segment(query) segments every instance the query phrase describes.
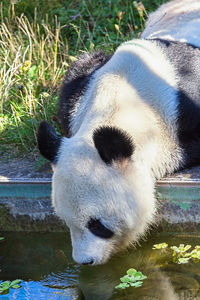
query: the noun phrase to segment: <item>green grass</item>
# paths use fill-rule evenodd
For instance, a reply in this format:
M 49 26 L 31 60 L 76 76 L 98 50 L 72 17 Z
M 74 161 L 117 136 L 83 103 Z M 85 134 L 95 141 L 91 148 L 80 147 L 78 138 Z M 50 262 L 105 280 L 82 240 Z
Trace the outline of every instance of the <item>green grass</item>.
M 84 51 L 93 51 L 97 49 L 102 49 L 108 53 L 113 52 L 120 43 L 139 36 L 144 27 L 147 14 L 165 1 L 161 0 L 147 0 L 142 2 L 143 6 L 138 2 L 127 0 L 104 0 L 100 1 L 88 0 L 71 0 L 67 1 L 61 0 L 37 0 L 33 1 L 21 0 L 2 0 L 0 5 L 0 152 L 9 149 L 16 153 L 21 152 L 30 153 L 36 151 L 36 133 L 40 121 L 45 119 L 53 123 L 59 92 L 59 85 L 71 62 Z

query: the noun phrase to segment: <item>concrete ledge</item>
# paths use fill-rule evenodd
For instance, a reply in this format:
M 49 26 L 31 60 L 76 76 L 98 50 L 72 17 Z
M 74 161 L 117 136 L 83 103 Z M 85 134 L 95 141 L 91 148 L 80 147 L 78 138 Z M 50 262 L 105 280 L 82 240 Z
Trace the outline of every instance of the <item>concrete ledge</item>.
M 63 223 L 55 214 L 51 204 L 50 196 L 51 194 L 51 179 L 39 179 L 13 178 L 9 180 L 0 180 L 0 231 L 49 231 L 47 232 L 56 231 L 62 231 L 67 230 L 66 226 Z
M 156 194 L 159 204 L 159 220 L 160 228 L 164 231 L 183 232 L 188 231 L 192 232 L 200 230 L 200 182 L 194 181 L 184 182 L 171 182 L 168 184 L 158 185 L 156 190 Z
M 47 178 L 1 178 L 0 183 L 0 231 L 63 231 L 67 230 L 66 226 L 57 218 L 51 205 L 50 194 L 51 196 L 51 177 Z M 200 177 L 196 176 L 182 176 L 180 174 L 157 181 L 156 193 L 159 205 L 159 210 L 158 217 L 160 225 L 160 230 L 169 231 L 195 231 L 200 230 Z

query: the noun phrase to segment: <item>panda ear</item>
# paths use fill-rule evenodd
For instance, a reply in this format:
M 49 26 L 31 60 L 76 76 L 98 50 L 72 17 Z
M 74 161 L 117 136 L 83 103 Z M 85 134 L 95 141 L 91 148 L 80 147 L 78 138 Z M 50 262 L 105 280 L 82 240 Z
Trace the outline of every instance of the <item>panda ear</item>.
M 130 157 L 133 153 L 134 149 L 134 146 L 131 138 L 127 132 L 115 127 L 105 126 L 99 128 L 95 130 L 93 134 L 93 138 L 95 146 L 98 151 L 99 154 L 103 161 L 107 164 L 111 164 L 113 160 L 117 160 L 126 159 Z
M 56 159 L 59 147 L 60 147 L 61 139 L 57 134 L 55 130 L 48 122 L 44 121 L 43 120 L 40 124 L 38 131 L 37 136 L 38 147 L 41 154 L 47 159 L 51 162 L 54 163 L 56 162 Z

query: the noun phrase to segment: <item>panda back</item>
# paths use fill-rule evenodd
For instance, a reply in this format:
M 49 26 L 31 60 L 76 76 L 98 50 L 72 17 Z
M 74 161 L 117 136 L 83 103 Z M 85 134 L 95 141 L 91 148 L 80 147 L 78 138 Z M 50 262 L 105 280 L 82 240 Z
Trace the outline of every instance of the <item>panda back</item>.
M 148 19 L 146 23 L 146 27 L 141 37 L 146 38 L 152 39 L 157 38 L 169 40 L 173 41 L 177 41 L 186 42 L 194 45 L 200 47 L 200 36 L 199 32 L 200 24 L 200 0 L 175 0 L 166 3 L 161 6 L 154 12 L 150 14 Z
M 156 39 L 151 42 L 155 42 L 162 50 L 174 68 L 176 73 L 178 93 L 177 94 L 178 108 L 177 131 L 179 142 L 185 153 L 185 166 L 188 167 L 195 165 L 200 164 L 200 48 L 194 46 L 186 43 Z

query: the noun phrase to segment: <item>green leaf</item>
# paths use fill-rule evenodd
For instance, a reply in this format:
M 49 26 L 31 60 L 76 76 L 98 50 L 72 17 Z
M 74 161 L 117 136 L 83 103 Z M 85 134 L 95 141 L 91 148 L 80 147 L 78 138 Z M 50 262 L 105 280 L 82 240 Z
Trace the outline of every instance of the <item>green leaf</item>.
M 2 288 L 6 287 L 9 288 L 11 281 L 5 281 L 1 283 L 0 287 L 4 287 Z
M 141 278 L 139 279 L 142 280 L 143 280 L 147 278 L 148 277 L 142 274 Z
M 156 248 L 157 250 L 167 248 L 168 246 L 168 244 L 164 242 L 165 243 L 161 243 L 153 245 L 153 248 L 151 248 L 155 250 Z
M 181 255 L 182 255 L 188 250 L 191 248 L 191 245 L 187 245 L 185 246 L 184 244 L 180 244 L 178 249 L 180 250 Z
M 133 287 L 137 287 L 135 288 L 142 286 L 143 282 L 142 281 L 138 281 L 134 283 L 130 283 L 130 285 Z
M 142 276 L 142 272 L 138 271 L 134 274 L 134 277 L 141 276 Z
M 177 260 L 176 256 L 173 255 L 173 259 L 172 260 L 175 264 L 177 261 L 175 260 Z
M 144 276 L 141 272 L 136 272 L 134 276 L 134 280 L 136 281 L 146 279 L 147 277 L 148 276 Z
M 137 277 L 136 279 L 134 276 L 130 276 L 132 277 L 129 277 L 129 281 L 127 282 L 132 283 L 133 283 L 137 281 Z
M 137 272 L 134 268 L 130 268 L 127 272 L 127 274 L 131 276 L 132 275 L 133 275 Z
M 21 287 L 20 285 L 17 284 L 10 286 L 15 289 L 17 289 Z
M 180 249 L 179 248 L 175 246 L 173 246 L 169 247 L 177 253 L 180 253 Z
M 192 258 L 198 258 L 198 257 L 197 253 L 194 253 L 189 256 Z M 185 255 L 185 257 L 186 257 L 186 256 Z
M 11 287 L 16 284 L 21 283 L 21 280 L 19 279 L 15 279 L 17 280 L 12 281 L 10 285 Z
M 120 278 L 120 280 L 121 282 L 126 283 L 124 282 L 129 282 L 130 281 L 130 277 L 127 275 L 126 275 Z
M 9 289 L 9 287 L 3 287 L 1 288 L 0 289 L 1 293 L 2 292 Z
M 186 245 L 185 249 L 186 251 L 190 249 L 191 247 L 191 245 Z
M 118 288 L 123 288 L 121 289 L 128 287 L 128 286 L 137 287 L 141 286 L 143 282 L 140 280 L 143 280 L 147 278 L 147 276 L 143 275 L 142 272 L 136 270 L 132 268 L 127 271 L 127 275 L 125 275 L 119 279 L 122 283 L 115 287 Z
M 179 258 L 178 260 L 178 264 L 183 264 L 188 263 L 188 262 L 190 258 Z
M 130 286 L 128 285 L 130 284 L 124 283 L 120 283 L 119 285 L 115 286 L 115 288 L 120 289 L 124 289 Z
M 196 255 L 196 252 L 192 252 L 188 253 L 186 253 L 185 252 L 184 257 L 192 257 L 193 254 Z
M 6 239 L 4 237 L 0 237 L 0 241 Z

